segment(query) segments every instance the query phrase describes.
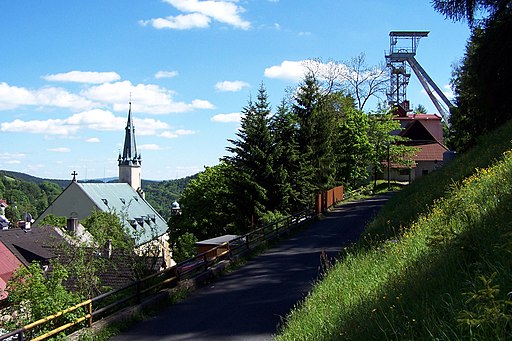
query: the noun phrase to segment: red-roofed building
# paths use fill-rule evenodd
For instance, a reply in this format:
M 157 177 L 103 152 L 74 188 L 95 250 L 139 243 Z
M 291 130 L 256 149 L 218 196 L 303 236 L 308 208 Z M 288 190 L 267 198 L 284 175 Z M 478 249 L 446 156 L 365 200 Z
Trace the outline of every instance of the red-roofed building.
M 0 301 L 7 298 L 7 293 L 5 290 L 8 282 L 12 275 L 17 269 L 23 265 L 11 251 L 0 241 Z
M 391 180 L 408 182 L 427 174 L 442 166 L 443 162 L 444 154 L 448 149 L 444 144 L 443 131 L 443 127 L 440 116 L 433 114 L 408 114 L 402 113 L 393 119 L 400 121 L 402 130 L 397 134 L 410 139 L 402 144 L 415 147 L 419 150 L 413 158 L 414 164 L 412 168 L 408 168 L 400 165 L 391 164 L 389 174 Z M 383 161 L 384 169 L 384 178 L 387 179 L 387 163 Z

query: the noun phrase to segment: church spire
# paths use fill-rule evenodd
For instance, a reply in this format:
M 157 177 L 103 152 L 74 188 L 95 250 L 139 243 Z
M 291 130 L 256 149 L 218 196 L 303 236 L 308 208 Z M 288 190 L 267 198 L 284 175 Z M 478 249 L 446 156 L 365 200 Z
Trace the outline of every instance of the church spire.
M 123 151 L 118 160 L 120 165 L 140 165 L 141 161 L 141 155 L 137 153 L 135 138 L 135 130 L 132 119 L 131 108 L 131 100 L 129 103 L 129 109 L 127 122 L 125 130 L 125 135 Z
M 119 182 L 128 184 L 143 196 L 143 192 L 141 188 L 141 155 L 137 153 L 135 138 L 135 130 L 131 110 L 131 100 L 130 98 L 127 123 L 125 130 L 125 135 L 123 151 L 119 153 L 118 161 L 119 171 Z

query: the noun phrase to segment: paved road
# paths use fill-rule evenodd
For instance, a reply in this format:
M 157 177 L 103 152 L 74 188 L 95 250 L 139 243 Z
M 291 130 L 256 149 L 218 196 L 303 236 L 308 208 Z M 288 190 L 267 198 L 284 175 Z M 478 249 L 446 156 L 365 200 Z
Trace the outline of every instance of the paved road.
M 388 199 L 390 195 L 383 195 L 367 200 L 344 204 L 327 215 L 326 219 L 319 221 L 252 260 L 239 269 L 219 279 L 215 283 L 194 292 L 184 301 L 161 310 L 157 316 L 139 323 L 123 333 L 111 339 L 115 341 L 136 340 L 269 340 L 276 332 L 278 326 L 291 308 L 303 298 L 319 275 L 320 253 L 324 251 L 334 257 L 344 245 L 357 239 L 366 223 Z

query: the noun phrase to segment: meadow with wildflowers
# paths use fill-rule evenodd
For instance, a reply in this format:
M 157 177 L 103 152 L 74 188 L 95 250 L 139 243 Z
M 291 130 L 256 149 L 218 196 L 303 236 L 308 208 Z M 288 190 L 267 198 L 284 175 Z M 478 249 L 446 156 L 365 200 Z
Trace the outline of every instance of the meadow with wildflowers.
M 396 194 L 369 225 L 358 243 L 345 249 L 336 263 L 315 286 L 309 295 L 286 318 L 276 340 L 368 340 L 372 339 L 419 340 L 503 340 L 512 338 L 512 263 L 510 259 L 512 251 L 512 122 L 492 134 L 482 139 L 478 147 L 466 153 L 437 171 L 416 181 Z

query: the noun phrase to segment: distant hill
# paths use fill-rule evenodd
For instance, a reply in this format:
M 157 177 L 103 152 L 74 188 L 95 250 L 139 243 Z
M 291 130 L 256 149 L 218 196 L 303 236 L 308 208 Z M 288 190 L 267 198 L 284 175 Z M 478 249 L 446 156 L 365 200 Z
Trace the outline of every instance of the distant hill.
M 189 182 L 197 177 L 197 174 L 191 176 L 179 179 L 160 181 L 146 180 L 142 179 L 142 187 L 146 194 L 146 199 L 162 216 L 166 221 L 170 216 L 172 202 L 179 199 L 179 197 Z M 71 180 L 50 179 L 37 177 L 24 173 L 4 170 L 0 170 L 0 177 L 4 176 L 4 177 L 23 181 L 35 184 L 40 187 L 44 182 L 48 182 L 56 184 L 62 189 L 66 188 L 69 184 Z M 87 183 L 98 183 L 109 182 L 107 183 L 117 182 L 117 178 L 102 179 L 93 179 L 84 181 L 80 180 L 78 182 Z M 43 204 L 40 204 L 38 209 L 32 212 L 37 216 L 40 212 Z
M 16 179 L 34 183 L 38 185 L 42 184 L 45 181 L 55 183 L 61 187 L 61 188 L 65 188 L 70 182 L 70 180 L 66 180 L 50 179 L 36 177 L 34 176 L 19 172 L 3 170 L 0 170 L 0 175 L 4 175 L 4 176 Z
M 0 170 L 0 175 L 4 175 L 4 176 L 34 183 L 38 185 L 46 181 L 58 184 L 63 189 L 68 186 L 72 179 L 65 180 L 59 179 L 40 178 L 28 174 L 19 172 L 4 170 Z M 109 177 L 111 178 L 99 179 L 79 180 L 79 182 L 84 183 L 108 183 L 117 182 L 118 177 Z M 153 184 L 158 183 L 163 181 L 148 180 L 142 179 L 142 187 L 145 188 Z M 175 181 L 179 181 L 182 179 L 178 179 L 174 180 L 167 180 L 171 182 Z

